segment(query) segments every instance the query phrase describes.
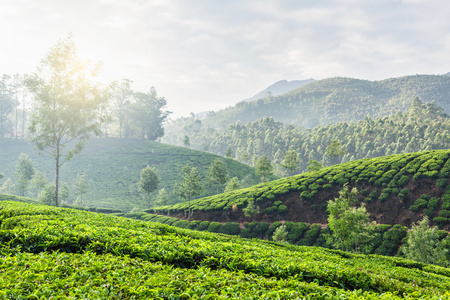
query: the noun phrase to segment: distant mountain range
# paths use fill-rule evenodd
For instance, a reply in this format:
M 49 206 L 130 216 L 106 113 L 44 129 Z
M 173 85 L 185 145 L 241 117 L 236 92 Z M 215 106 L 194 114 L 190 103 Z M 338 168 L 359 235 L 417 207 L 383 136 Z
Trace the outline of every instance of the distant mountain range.
M 249 98 L 242 100 L 247 102 L 263 98 L 268 96 L 269 95 L 274 96 L 278 96 L 298 88 L 315 81 L 314 79 L 310 78 L 311 79 L 301 80 L 295 80 L 291 81 L 283 80 L 277 82 L 271 85 L 265 89 L 253 96 Z

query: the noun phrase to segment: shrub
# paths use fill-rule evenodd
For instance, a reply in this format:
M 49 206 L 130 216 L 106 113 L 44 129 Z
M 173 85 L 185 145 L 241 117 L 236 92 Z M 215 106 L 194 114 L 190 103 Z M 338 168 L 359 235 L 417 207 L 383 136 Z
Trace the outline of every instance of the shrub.
M 256 225 L 252 231 L 257 237 L 259 237 L 264 238 L 268 229 L 270 225 L 269 223 L 265 222 L 256 222 L 255 221 Z
M 381 202 L 384 202 L 385 201 L 389 198 L 389 194 L 385 193 L 383 193 L 379 196 L 378 200 Z
M 280 205 L 278 208 L 278 213 L 279 213 L 281 214 L 286 212 L 288 208 L 287 207 L 286 205 Z
M 448 218 L 438 216 L 438 217 L 433 218 L 433 220 L 434 224 L 435 224 L 440 228 L 441 228 L 447 224 L 448 220 Z
M 397 185 L 401 187 L 402 186 L 406 185 L 408 183 L 409 179 L 409 177 L 405 175 L 402 175 L 400 179 L 397 181 Z
M 198 220 L 194 220 L 190 222 L 186 228 L 193 230 L 196 230 L 198 225 L 202 222 Z
M 209 221 L 203 221 L 199 223 L 197 228 L 195 228 L 199 231 L 203 231 L 207 229 L 209 227 L 210 223 Z
M 381 245 L 374 251 L 375 254 L 384 255 L 390 255 L 394 252 L 400 247 L 402 240 L 406 235 L 407 231 L 407 228 L 403 226 L 397 224 L 393 226 L 391 230 L 387 231 L 383 234 L 383 241 Z
M 177 221 L 173 223 L 172 222 L 172 226 L 178 227 L 181 228 L 187 228 L 189 224 L 189 221 L 187 220 L 179 220 Z
M 223 224 L 218 231 L 220 233 L 232 235 L 239 235 L 240 231 L 240 228 L 239 223 L 232 222 L 228 222 L 224 224 Z
M 449 210 L 444 209 L 440 210 L 438 215 L 439 217 L 450 218 L 450 210 Z
M 409 195 L 409 189 L 405 188 L 406 189 L 403 189 L 399 192 L 398 197 L 403 198 L 404 198 Z
M 448 184 L 448 179 L 444 178 L 443 178 L 436 180 L 436 186 L 439 188 L 445 188 Z
M 209 232 L 215 232 L 215 233 L 219 232 L 219 231 L 222 226 L 222 224 L 218 222 L 211 222 L 208 227 L 207 230 Z
M 272 204 L 274 204 L 274 206 L 278 206 L 282 204 L 284 202 L 280 201 L 276 201 Z
M 319 224 L 313 224 L 309 230 L 308 229 L 304 235 L 304 237 L 297 242 L 297 245 L 312 246 L 316 241 L 320 234 L 321 230 L 321 225 Z
M 432 197 L 428 202 L 427 208 L 431 210 L 435 210 L 438 206 L 438 204 L 439 200 L 435 197 Z
M 305 223 L 299 222 L 301 223 L 294 223 L 289 230 L 286 239 L 289 243 L 295 244 L 299 239 L 303 237 L 304 233 L 309 229 L 309 225 Z
M 243 228 L 240 233 L 240 237 L 245 238 L 253 238 L 253 237 L 251 233 L 251 229 L 247 228 Z
M 280 222 L 274 222 L 274 224 L 273 222 L 271 226 L 270 224 L 270 226 L 267 230 L 266 234 L 269 238 L 270 240 L 273 234 L 276 229 L 277 228 L 283 224 Z
M 273 206 L 265 208 L 265 210 L 266 214 L 272 214 L 276 212 L 277 210 L 277 206 Z
M 434 210 L 430 209 L 426 208 L 428 209 L 424 209 L 424 214 L 429 218 L 431 218 L 434 212 Z

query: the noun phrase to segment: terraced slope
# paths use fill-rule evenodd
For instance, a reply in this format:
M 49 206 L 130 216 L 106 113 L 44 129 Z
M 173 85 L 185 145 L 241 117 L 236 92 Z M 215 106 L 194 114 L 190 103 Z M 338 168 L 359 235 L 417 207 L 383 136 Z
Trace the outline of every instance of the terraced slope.
M 316 172 L 310 172 L 227 193 L 195 200 L 191 202 L 194 219 L 221 222 L 235 222 L 239 223 L 287 221 L 325 224 L 327 219 L 326 208 L 327 201 L 336 197 L 342 186 L 347 183 L 360 191 L 359 202 L 365 202 L 372 219 L 382 224 L 397 224 L 409 226 L 426 215 L 437 225 L 446 230 L 450 230 L 450 150 L 437 150 L 433 151 L 388 156 L 354 161 L 326 168 Z M 157 208 L 148 211 L 183 219 L 188 208 L 187 203 L 180 203 L 175 205 Z M 245 217 L 242 209 L 246 207 L 251 199 L 260 207 L 260 213 L 252 217 Z
M 450 269 L 417 263 L 403 259 L 369 255 L 357 255 L 314 247 L 300 247 L 254 240 L 245 240 L 228 236 L 185 230 L 163 225 L 80 211 L 14 202 L 1 201 L 0 206 L 0 297 L 4 299 L 79 298 L 87 299 L 188 299 L 195 298 L 218 299 L 232 298 L 251 299 L 332 299 L 390 299 L 413 298 L 440 299 L 449 298 Z
M 198 168 L 202 178 L 206 178 L 211 164 L 216 159 L 221 159 L 226 163 L 228 172 L 230 178 L 235 177 L 242 179 L 249 174 L 249 184 L 257 184 L 260 180 L 255 174 L 254 168 L 248 166 L 231 159 L 223 158 L 216 155 L 199 151 L 138 139 L 101 138 L 89 140 L 84 151 L 62 166 L 60 181 L 67 182 L 71 188 L 77 175 L 85 173 L 90 180 L 90 189 L 85 198 L 86 205 L 96 207 L 130 210 L 135 206 L 142 208 L 146 207 L 141 195 L 138 191 L 136 184 L 139 180 L 141 169 L 149 165 L 157 169 L 161 182 L 158 188 L 165 188 L 169 194 L 170 202 L 184 201 L 171 193 L 180 175 L 182 166 L 187 163 Z M 46 173 L 48 178 L 53 181 L 54 175 L 54 161 L 48 156 L 41 155 L 33 151 L 33 145 L 17 140 L 1 140 L 0 145 L 0 171 L 6 174 L 0 182 L 1 185 L 7 178 L 13 176 L 16 161 L 21 152 L 27 153 L 33 161 L 37 169 Z M 201 197 L 217 193 L 214 186 L 205 185 Z M 77 197 L 72 192 L 71 201 Z M 153 199 L 157 195 L 152 195 Z M 224 188 L 224 184 L 220 188 Z

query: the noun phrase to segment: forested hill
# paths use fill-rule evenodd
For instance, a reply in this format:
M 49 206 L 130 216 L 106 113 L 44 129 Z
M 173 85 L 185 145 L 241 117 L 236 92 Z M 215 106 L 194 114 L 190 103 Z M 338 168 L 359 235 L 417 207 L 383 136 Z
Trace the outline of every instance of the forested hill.
M 380 81 L 372 81 L 338 77 L 316 81 L 277 97 L 270 96 L 250 102 L 241 102 L 236 105 L 220 111 L 211 113 L 200 121 L 190 118 L 181 118 L 166 124 L 166 134 L 163 138 L 164 142 L 175 144 L 180 136 L 188 135 L 200 125 L 194 122 L 201 123 L 204 130 L 221 130 L 236 122 L 243 124 L 256 121 L 263 117 L 272 117 L 276 121 L 286 124 L 300 125 L 305 128 L 312 128 L 318 125 L 323 125 L 345 121 L 359 121 L 369 114 L 373 117 L 381 117 L 393 115 L 399 111 L 405 111 L 415 97 L 419 97 L 423 103 L 435 101 L 438 106 L 443 108 L 445 113 L 450 113 L 450 77 L 442 75 L 415 75 L 388 79 Z
M 256 176 L 254 168 L 248 166 L 231 159 L 222 158 L 212 154 L 139 139 L 100 138 L 88 140 L 85 150 L 61 167 L 60 182 L 66 182 L 71 192 L 67 201 L 71 204 L 76 198 L 73 187 L 74 182 L 78 174 L 86 174 L 89 181 L 89 191 L 83 198 L 86 205 L 96 207 L 130 210 L 134 207 L 146 208 L 146 202 L 143 198 L 143 193 L 138 191 L 137 183 L 142 169 L 148 165 L 154 167 L 159 174 L 160 182 L 158 189 L 165 188 L 169 203 L 176 203 L 184 200 L 173 194 L 176 181 L 180 181 L 182 167 L 187 163 L 197 168 L 205 184 L 202 192 L 199 197 L 216 194 L 216 186 L 207 184 L 206 178 L 211 164 L 217 159 L 224 161 L 227 167 L 229 180 L 233 177 L 245 181 L 241 184 L 249 186 L 260 182 L 260 178 Z M 3 138 L 0 142 L 0 171 L 6 175 L 0 182 L 0 188 L 10 178 L 13 184 L 17 183 L 14 174 L 16 164 L 20 153 L 27 153 L 32 160 L 37 170 L 45 173 L 49 181 L 54 181 L 54 161 L 49 156 L 41 155 L 33 151 L 33 146 L 23 141 Z M 30 186 L 27 195 L 35 197 L 39 191 Z M 156 192 L 151 195 L 154 201 L 158 193 Z M 220 184 L 220 190 L 224 190 L 224 184 Z M 9 193 L 7 190 L 2 193 Z
M 424 104 L 418 99 L 409 102 L 409 109 L 405 112 L 382 118 L 375 118 L 365 117 L 362 121 L 348 123 L 344 122 L 315 127 L 311 130 L 301 130 L 292 126 L 287 126 L 268 118 L 242 125 L 238 123 L 233 124 L 223 131 L 217 131 L 205 130 L 200 126 L 189 135 L 191 147 L 199 149 L 207 149 L 211 152 L 222 155 L 229 149 L 235 159 L 244 163 L 252 165 L 256 159 L 265 154 L 271 159 L 276 171 L 280 176 L 284 171 L 280 165 L 289 149 L 294 150 L 298 155 L 300 162 L 297 172 L 306 171 L 309 160 L 324 161 L 328 164 L 351 161 L 356 159 L 376 157 L 391 154 L 450 148 L 450 117 L 443 113 L 441 108 L 431 103 Z M 334 140 L 340 141 L 345 154 L 337 158 L 337 161 L 332 162 L 326 152 L 327 148 Z

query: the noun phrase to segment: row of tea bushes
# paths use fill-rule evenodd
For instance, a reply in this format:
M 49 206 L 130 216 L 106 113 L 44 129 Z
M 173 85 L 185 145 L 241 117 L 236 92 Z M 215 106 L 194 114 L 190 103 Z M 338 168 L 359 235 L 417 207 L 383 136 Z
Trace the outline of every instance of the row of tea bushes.
M 148 214 L 143 212 L 123 216 L 174 226 L 187 229 L 233 235 L 238 235 L 243 238 L 254 238 L 272 240 L 273 234 L 278 227 L 284 224 L 287 232 L 286 242 L 294 245 L 305 246 L 310 246 L 331 247 L 326 240 L 326 236 L 332 234 L 328 227 L 322 228 L 321 224 L 314 224 L 310 225 L 302 222 L 273 222 L 272 224 L 267 222 L 255 222 L 239 224 L 240 223 L 228 222 L 224 223 L 196 220 L 189 221 L 155 214 Z M 366 253 L 370 253 L 389 256 L 397 253 L 398 249 L 402 244 L 407 232 L 406 226 L 381 224 L 375 227 L 373 239 L 369 241 L 362 251 Z M 447 232 L 441 230 L 441 239 L 446 238 Z M 450 246 L 450 236 L 448 245 Z
M 358 255 L 317 247 L 293 246 L 254 239 L 250 240 L 226 235 L 188 230 L 157 223 L 141 221 L 77 210 L 0 201 L 0 297 L 6 299 L 40 299 L 44 298 L 109 299 L 188 299 L 195 298 L 218 299 L 224 298 L 263 299 L 387 299 L 415 298 L 440 299 L 449 298 L 450 269 L 428 265 L 393 257 Z

